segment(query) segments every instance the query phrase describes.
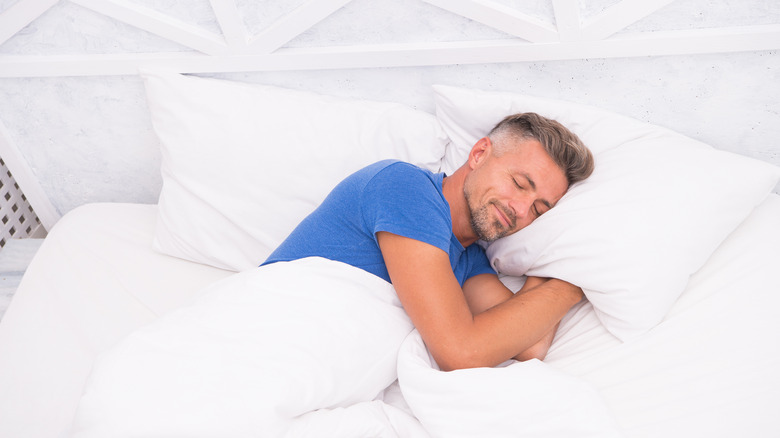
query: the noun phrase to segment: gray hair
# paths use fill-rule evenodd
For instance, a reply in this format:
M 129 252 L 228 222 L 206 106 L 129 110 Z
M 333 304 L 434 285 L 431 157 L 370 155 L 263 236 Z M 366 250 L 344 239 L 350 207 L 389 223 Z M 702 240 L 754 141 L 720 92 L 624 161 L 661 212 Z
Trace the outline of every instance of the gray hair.
M 494 153 L 499 156 L 506 152 L 508 147 L 504 141 L 512 139 L 521 140 L 534 139 L 539 141 L 553 161 L 563 170 L 570 186 L 589 177 L 594 169 L 594 160 L 592 154 L 579 137 L 557 121 L 530 112 L 510 115 L 498 123 L 490 132 L 488 136 L 494 144 Z

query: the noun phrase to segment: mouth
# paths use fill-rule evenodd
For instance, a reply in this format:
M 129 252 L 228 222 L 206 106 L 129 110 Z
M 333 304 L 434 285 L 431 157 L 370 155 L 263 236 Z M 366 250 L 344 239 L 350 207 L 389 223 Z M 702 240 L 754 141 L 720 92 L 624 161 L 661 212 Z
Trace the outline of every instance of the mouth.
M 512 224 L 512 222 L 507 214 L 502 210 L 497 203 L 492 204 L 496 211 L 496 214 L 498 218 L 500 223 L 502 224 L 504 228 L 511 228 Z

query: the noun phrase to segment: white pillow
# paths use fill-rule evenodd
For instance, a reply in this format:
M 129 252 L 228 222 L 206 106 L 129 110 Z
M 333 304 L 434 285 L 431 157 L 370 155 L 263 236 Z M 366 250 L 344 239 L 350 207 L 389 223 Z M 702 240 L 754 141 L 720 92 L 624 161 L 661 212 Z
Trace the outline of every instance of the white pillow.
M 611 333 L 623 340 L 639 335 L 662 320 L 686 286 L 689 276 L 701 267 L 716 248 L 774 188 L 780 178 L 780 168 L 768 163 L 716 149 L 669 130 L 588 106 L 512 93 L 490 92 L 435 85 L 437 116 L 453 143 L 445 158 L 445 169 L 462 160 L 472 145 L 506 115 L 522 112 L 535 112 L 563 123 L 579 136 L 595 155 L 596 167 L 592 176 L 584 182 L 573 186 L 557 206 L 520 232 L 489 245 L 488 254 L 495 268 L 503 274 L 556 277 L 579 285 L 593 305 L 601 321 Z
M 144 80 L 153 126 L 161 142 L 163 186 L 159 202 L 159 212 L 154 247 L 163 253 L 229 270 L 242 270 L 259 265 L 304 217 L 314 209 L 337 183 L 352 172 L 381 159 L 398 158 L 438 172 L 447 139 L 433 115 L 400 104 L 346 99 L 275 87 L 188 76 L 172 73 L 145 71 L 141 73 Z

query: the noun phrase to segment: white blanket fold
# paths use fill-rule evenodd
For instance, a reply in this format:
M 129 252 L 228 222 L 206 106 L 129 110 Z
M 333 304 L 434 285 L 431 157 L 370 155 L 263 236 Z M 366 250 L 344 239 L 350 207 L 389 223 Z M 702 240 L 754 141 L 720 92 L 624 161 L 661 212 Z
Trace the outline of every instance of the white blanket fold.
M 194 304 L 178 310 L 133 333 L 97 360 L 76 414 L 73 432 L 76 437 L 178 436 L 283 436 L 297 416 L 320 409 L 333 409 L 371 401 L 396 379 L 397 351 L 412 327 L 391 285 L 378 277 L 348 265 L 319 258 L 309 258 L 293 262 L 277 263 L 236 274 L 209 287 Z
M 586 437 L 612 438 L 619 435 L 608 411 L 596 391 L 580 379 L 563 374 L 538 361 L 445 373 L 439 370 L 402 308 L 392 285 L 373 275 L 348 265 L 319 258 L 310 258 L 291 262 L 277 263 L 236 274 L 209 286 L 194 303 L 166 315 L 131 334 L 97 359 L 75 417 L 72 435 L 79 438 L 164 437 L 411 437 L 416 438 L 469 436 Z
M 295 419 L 286 433 L 285 438 L 328 438 L 332 437 L 345 438 L 430 438 L 430 436 L 417 419 L 404 410 L 379 400 L 368 402 L 361 402 L 346 408 L 324 409 L 311 412 Z
M 428 352 L 419 334 L 415 329 L 408 337 L 400 350 L 398 361 L 399 384 L 404 397 L 414 414 L 432 437 L 488 437 L 567 438 L 615 438 L 623 436 L 615 420 L 596 389 L 582 379 L 563 373 L 538 360 L 522 362 L 509 361 L 499 367 L 466 369 L 449 372 L 441 372 Z

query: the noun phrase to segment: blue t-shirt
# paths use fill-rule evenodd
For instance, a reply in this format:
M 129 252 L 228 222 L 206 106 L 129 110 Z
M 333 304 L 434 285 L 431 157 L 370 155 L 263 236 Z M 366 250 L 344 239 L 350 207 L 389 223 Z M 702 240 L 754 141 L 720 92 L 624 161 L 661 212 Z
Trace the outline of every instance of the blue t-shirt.
M 449 205 L 442 194 L 443 174 L 435 174 L 408 163 L 394 160 L 385 160 L 366 167 L 351 175 L 337 185 L 319 207 L 301 222 L 297 227 L 263 264 L 317 256 L 346 263 L 360 268 L 391 282 L 376 237 L 377 232 L 384 231 L 421 241 L 437 247 L 448 253 L 453 271 L 460 284 L 470 277 L 485 273 L 495 273 L 481 247 L 474 244 L 465 249 L 453 235 Z

